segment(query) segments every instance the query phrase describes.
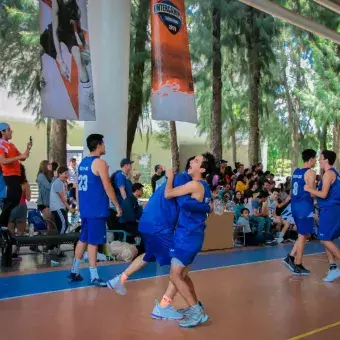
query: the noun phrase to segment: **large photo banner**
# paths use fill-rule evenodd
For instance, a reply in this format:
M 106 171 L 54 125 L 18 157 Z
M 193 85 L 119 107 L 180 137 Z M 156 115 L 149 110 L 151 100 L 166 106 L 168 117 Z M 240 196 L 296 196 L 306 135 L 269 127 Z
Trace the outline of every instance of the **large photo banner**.
M 87 11 L 87 0 L 39 0 L 40 8 L 39 22 L 40 26 L 40 42 L 43 50 L 41 55 L 42 67 L 42 112 L 43 116 L 53 118 L 66 120 L 95 121 L 95 107 L 92 78 L 90 46 L 89 41 Z
M 187 30 L 184 0 L 150 0 L 151 11 L 152 73 L 152 91 L 151 95 L 152 113 L 152 118 L 156 120 L 175 121 L 182 121 L 192 123 L 197 123 L 197 114 L 195 102 L 189 46 L 188 35 Z

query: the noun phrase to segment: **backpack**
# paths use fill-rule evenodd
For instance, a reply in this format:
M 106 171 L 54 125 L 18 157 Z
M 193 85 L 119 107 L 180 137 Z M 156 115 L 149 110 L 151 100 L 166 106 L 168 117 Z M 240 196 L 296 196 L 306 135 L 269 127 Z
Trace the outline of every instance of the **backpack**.
M 43 218 L 40 211 L 38 209 L 34 209 L 34 210 L 29 211 L 28 216 L 28 223 L 34 225 L 35 230 L 47 230 L 47 224 L 45 220 Z
M 7 195 L 7 187 L 2 173 L 0 173 L 0 199 L 5 199 Z

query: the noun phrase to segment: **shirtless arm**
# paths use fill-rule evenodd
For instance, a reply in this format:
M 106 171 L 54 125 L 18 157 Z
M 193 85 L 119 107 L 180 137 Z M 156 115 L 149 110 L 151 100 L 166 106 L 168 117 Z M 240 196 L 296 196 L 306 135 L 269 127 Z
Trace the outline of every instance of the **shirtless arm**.
M 92 169 L 95 174 L 100 176 L 102 182 L 107 195 L 116 208 L 117 212 L 117 216 L 121 216 L 122 212 L 122 211 L 111 183 L 109 175 L 107 163 L 104 160 L 100 159 L 96 159 L 93 163 L 93 167 Z
M 330 188 L 332 184 L 335 180 L 336 179 L 336 175 L 332 172 L 327 170 L 323 177 L 322 181 L 323 181 L 322 189 L 323 190 L 319 191 L 314 188 L 313 188 L 309 187 L 311 186 L 305 185 L 304 189 L 309 192 L 314 196 L 325 199 L 327 196 Z M 314 187 L 315 187 L 315 181 L 314 183 Z
M 309 170 L 305 175 L 305 181 L 307 186 L 313 190 L 316 190 L 316 174 L 314 170 Z M 309 191 L 310 192 L 312 196 L 316 196 L 314 194 Z M 308 191 L 307 189 L 306 191 Z

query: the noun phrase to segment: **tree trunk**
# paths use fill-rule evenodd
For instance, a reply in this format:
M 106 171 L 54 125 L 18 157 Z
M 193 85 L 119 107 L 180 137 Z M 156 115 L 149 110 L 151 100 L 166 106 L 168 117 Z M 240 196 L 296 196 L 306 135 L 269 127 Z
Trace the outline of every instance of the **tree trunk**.
M 170 143 L 171 149 L 172 163 L 172 167 L 174 171 L 175 172 L 179 172 L 180 166 L 179 153 L 179 149 L 178 145 L 177 136 L 176 122 L 174 121 L 170 121 Z
M 67 165 L 67 120 L 57 120 L 53 119 L 51 123 L 50 145 L 50 149 L 49 160 L 57 162 L 61 165 Z
M 259 14 L 255 9 L 249 7 L 248 10 L 247 20 L 249 25 L 249 30 L 247 38 L 247 48 L 249 75 L 249 132 L 248 155 L 248 160 L 251 165 L 256 164 L 259 160 L 259 146 L 260 142 L 259 131 L 259 91 L 261 71 L 260 50 L 260 32 L 256 20 Z
M 47 140 L 46 151 L 47 159 L 49 159 L 50 151 L 50 142 L 51 126 L 51 118 L 48 118 L 47 120 L 46 131 L 46 135 L 47 137 L 46 142 Z
M 232 161 L 234 165 L 237 161 L 237 152 L 236 135 L 234 128 L 231 133 L 232 150 Z
M 318 132 L 318 136 L 320 148 L 320 150 L 326 150 L 327 148 L 327 130 L 329 126 L 329 124 L 327 120 L 322 126 L 320 130 Z
M 128 115 L 127 138 L 127 149 L 126 151 L 128 159 L 130 157 L 139 119 L 142 113 L 143 103 L 143 86 L 145 63 L 145 59 L 142 55 L 145 51 L 145 47 L 147 39 L 147 29 L 149 13 L 149 0 L 139 0 L 139 7 L 136 24 L 136 30 L 134 51 L 134 55 L 140 57 L 134 63 L 129 85 L 129 98 Z
M 286 71 L 286 65 L 284 65 L 283 73 L 283 82 L 288 109 L 288 118 L 289 126 L 291 133 L 290 137 L 291 155 L 291 169 L 292 173 L 298 166 L 299 154 L 299 138 L 298 132 L 299 125 L 298 127 L 299 122 L 296 116 L 295 110 L 293 104 L 292 98 L 290 93 L 289 88 Z
M 217 160 L 222 159 L 222 79 L 221 70 L 222 66 L 221 49 L 221 19 L 220 6 L 221 0 L 214 0 L 213 5 L 212 17 L 213 25 L 212 36 L 213 34 L 213 46 L 212 67 L 213 75 L 212 90 L 213 94 L 212 99 L 211 128 L 211 144 L 212 152 L 216 159 Z
M 337 156 L 335 167 L 338 170 L 340 170 L 340 120 L 336 119 L 338 120 L 335 120 L 333 128 L 333 151 L 336 152 Z

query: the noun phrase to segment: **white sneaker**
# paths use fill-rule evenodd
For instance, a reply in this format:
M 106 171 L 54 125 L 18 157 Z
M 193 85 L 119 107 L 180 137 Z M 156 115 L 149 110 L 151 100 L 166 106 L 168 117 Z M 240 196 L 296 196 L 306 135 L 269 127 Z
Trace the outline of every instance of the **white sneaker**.
M 322 280 L 325 282 L 331 282 L 340 277 L 340 270 L 338 267 L 337 269 L 331 270 L 328 271 L 327 276 Z

